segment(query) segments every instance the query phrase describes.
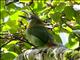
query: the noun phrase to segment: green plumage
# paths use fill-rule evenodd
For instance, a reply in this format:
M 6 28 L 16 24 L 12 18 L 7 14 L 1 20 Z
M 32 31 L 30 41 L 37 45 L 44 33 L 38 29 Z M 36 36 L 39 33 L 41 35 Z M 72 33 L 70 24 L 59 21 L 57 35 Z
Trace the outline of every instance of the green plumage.
M 28 39 L 28 41 L 36 46 L 41 47 L 46 46 L 47 45 L 49 40 L 52 40 L 52 35 L 48 32 L 47 28 L 44 27 L 44 25 L 41 20 L 36 17 L 32 19 L 29 25 L 27 30 L 26 31 L 26 39 Z

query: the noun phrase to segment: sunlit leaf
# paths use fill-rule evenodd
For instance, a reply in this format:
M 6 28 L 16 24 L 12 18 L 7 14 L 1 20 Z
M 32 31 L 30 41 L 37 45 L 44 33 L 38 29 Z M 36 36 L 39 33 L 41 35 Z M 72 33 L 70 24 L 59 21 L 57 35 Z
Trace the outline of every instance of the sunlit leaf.
M 44 10 L 43 6 L 44 8 L 44 1 L 34 1 L 34 2 L 33 6 L 32 4 L 33 10 L 34 11 L 37 13 L 39 13 L 43 8 Z
M 69 41 L 66 45 L 68 48 L 73 49 L 77 48 L 79 46 L 79 42 L 77 37 L 73 34 L 70 34 L 69 37 Z
M 2 27 L 2 31 L 10 31 L 8 30 L 12 28 L 8 25 L 6 24 Z
M 76 24 L 75 28 L 78 29 L 80 29 L 80 24 Z
M 10 26 L 10 29 L 9 29 L 11 33 L 13 33 L 17 31 L 18 27 L 18 22 L 15 20 L 9 20 L 5 23 L 9 26 Z
M 30 2 L 32 0 L 19 0 L 19 2 Z
M 56 32 L 60 31 L 59 30 L 59 27 L 55 27 L 54 30 Z
M 20 41 L 17 40 L 15 40 L 10 42 L 5 46 L 3 47 L 7 49 L 7 50 L 12 47 L 17 43 Z
M 12 15 L 10 15 L 10 19 L 13 20 L 18 20 L 20 14 L 21 15 L 24 13 L 20 11 L 18 11 Z
M 75 0 L 75 2 L 80 3 L 80 1 L 79 0 Z
M 70 32 L 72 32 L 72 29 L 68 27 L 64 28 Z
M 53 0 L 52 3 L 53 6 L 56 6 L 59 2 L 60 4 L 60 0 Z

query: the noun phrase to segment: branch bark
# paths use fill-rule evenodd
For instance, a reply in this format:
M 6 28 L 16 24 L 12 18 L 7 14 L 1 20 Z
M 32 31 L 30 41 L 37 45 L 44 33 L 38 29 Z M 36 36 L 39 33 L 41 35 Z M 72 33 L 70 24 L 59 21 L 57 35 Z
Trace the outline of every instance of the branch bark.
M 17 57 L 13 60 L 80 60 L 80 51 L 72 50 L 68 49 L 64 47 L 57 47 L 53 48 L 54 47 L 50 48 L 44 48 L 36 49 L 32 49 L 28 50 L 21 54 Z

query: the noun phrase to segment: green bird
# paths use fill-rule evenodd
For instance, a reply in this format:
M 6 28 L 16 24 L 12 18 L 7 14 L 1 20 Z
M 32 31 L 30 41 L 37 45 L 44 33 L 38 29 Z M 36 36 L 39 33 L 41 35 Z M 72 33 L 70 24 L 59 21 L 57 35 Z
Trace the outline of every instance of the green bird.
M 35 15 L 32 15 L 30 19 L 31 19 L 31 20 L 27 29 L 25 33 L 26 34 L 26 38 L 29 42 L 38 47 L 43 47 L 48 46 L 46 47 L 56 46 L 55 42 L 54 44 L 53 41 L 53 37 L 49 32 L 48 30 L 43 23 L 39 17 Z

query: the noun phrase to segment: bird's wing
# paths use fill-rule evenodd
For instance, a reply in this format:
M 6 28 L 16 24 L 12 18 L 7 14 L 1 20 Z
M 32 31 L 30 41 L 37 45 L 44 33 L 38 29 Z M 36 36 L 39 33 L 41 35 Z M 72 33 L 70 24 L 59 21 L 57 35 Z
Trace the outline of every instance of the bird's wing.
M 52 37 L 50 33 L 49 33 L 45 27 L 41 26 L 35 26 L 37 27 L 32 27 L 28 29 L 27 28 L 28 33 L 40 39 L 43 43 L 47 43 L 48 41 L 48 40 L 52 39 Z

